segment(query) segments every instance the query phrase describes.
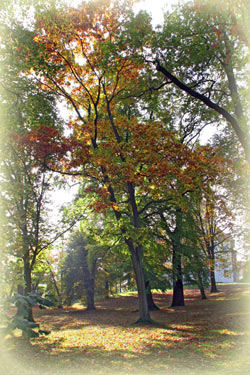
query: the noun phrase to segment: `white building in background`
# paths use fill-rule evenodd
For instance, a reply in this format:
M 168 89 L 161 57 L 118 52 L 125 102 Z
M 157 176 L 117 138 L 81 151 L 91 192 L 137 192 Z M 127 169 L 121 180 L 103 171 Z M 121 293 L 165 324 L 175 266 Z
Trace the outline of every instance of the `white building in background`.
M 243 262 L 237 261 L 237 252 L 234 248 L 235 246 L 234 241 L 231 239 L 222 243 L 218 249 L 216 253 L 215 274 L 215 278 L 216 282 L 229 283 L 238 282 L 243 276 Z

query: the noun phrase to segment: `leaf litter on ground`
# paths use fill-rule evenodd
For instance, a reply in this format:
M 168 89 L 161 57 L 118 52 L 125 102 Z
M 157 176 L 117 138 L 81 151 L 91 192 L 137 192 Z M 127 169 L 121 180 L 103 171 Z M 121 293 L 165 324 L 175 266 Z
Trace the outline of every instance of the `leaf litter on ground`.
M 219 285 L 220 292 L 213 294 L 207 293 L 208 300 L 200 300 L 199 290 L 185 290 L 186 307 L 171 307 L 171 293 L 154 293 L 154 299 L 160 310 L 151 313 L 154 323 L 150 325 L 143 326 L 134 324 L 137 318 L 137 296 L 121 296 L 98 302 L 96 311 L 88 311 L 83 307 L 67 307 L 61 310 L 53 309 L 34 311 L 35 320 L 43 327 L 53 332 L 48 336 L 31 340 L 30 344 L 24 343 L 20 337 L 13 337 L 8 339 L 2 350 L 3 358 L 10 358 L 9 366 L 5 364 L 4 375 L 30 374 L 34 375 L 41 374 L 47 375 L 90 374 L 113 374 L 122 375 L 126 374 L 175 375 L 237 374 L 244 375 L 250 372 L 250 363 L 248 354 L 250 347 L 250 330 L 247 324 L 250 320 L 250 284 Z

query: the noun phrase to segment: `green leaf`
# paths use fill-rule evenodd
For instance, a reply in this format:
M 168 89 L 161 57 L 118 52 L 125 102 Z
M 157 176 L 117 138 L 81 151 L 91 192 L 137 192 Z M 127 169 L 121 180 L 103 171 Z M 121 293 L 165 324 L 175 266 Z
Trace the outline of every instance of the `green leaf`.
M 55 304 L 51 301 L 47 299 L 42 297 L 38 297 L 37 299 L 37 303 L 39 303 L 41 305 L 49 307 L 53 307 L 54 305 Z

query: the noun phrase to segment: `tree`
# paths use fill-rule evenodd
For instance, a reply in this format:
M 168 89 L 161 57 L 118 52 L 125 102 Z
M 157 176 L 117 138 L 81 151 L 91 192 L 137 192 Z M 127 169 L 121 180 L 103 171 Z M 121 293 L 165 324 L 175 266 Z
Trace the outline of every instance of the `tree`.
M 48 246 L 50 226 L 46 221 L 46 214 L 48 199 L 48 193 L 53 183 L 52 176 L 43 165 L 38 164 L 25 145 L 20 146 L 19 139 L 25 131 L 34 129 L 42 124 L 52 126 L 56 123 L 60 125 L 55 109 L 55 102 L 51 95 L 45 93 L 28 77 L 22 74 L 23 61 L 17 60 L 15 54 L 14 32 L 9 30 L 2 39 L 1 52 L 1 90 L 0 94 L 2 103 L 1 134 L 1 168 L 0 175 L 1 193 L 0 197 L 3 214 L 1 226 L 1 233 L 5 241 L 5 258 L 7 264 L 11 259 L 14 264 L 18 263 L 18 272 L 23 274 L 24 291 L 26 295 L 32 291 L 32 273 L 42 251 Z M 25 32 L 18 34 L 21 39 L 25 37 Z M 14 292 L 14 283 L 11 291 Z M 17 282 L 14 278 L 13 283 Z
M 232 215 L 227 208 L 225 200 L 222 194 L 217 193 L 211 189 L 210 194 L 204 197 L 200 202 L 198 210 L 196 214 L 199 227 L 200 231 L 200 240 L 199 242 L 202 249 L 206 255 L 209 261 L 210 276 L 211 288 L 211 293 L 218 292 L 216 284 L 215 275 L 215 269 L 216 255 L 219 251 L 219 245 L 226 241 L 227 239 L 232 237 Z
M 47 246 L 48 238 L 48 224 L 45 224 L 44 218 L 45 213 L 46 195 L 50 186 L 51 177 L 45 169 L 37 165 L 37 162 L 31 157 L 26 149 L 20 149 L 11 134 L 12 127 L 22 127 L 22 122 L 29 120 L 24 118 L 25 107 L 30 105 L 29 100 L 25 103 L 20 103 L 22 107 L 22 112 L 18 104 L 8 112 L 8 117 L 5 124 L 9 129 L 1 129 L 5 131 L 4 137 L 6 142 L 2 146 L 2 151 L 5 156 L 1 161 L 1 204 L 4 216 L 1 230 L 6 239 L 7 255 L 13 256 L 17 259 L 22 259 L 23 265 L 23 272 L 26 295 L 32 291 L 32 271 L 39 257 L 40 252 Z M 19 117 L 19 123 L 16 117 Z
M 246 159 L 250 162 L 250 148 L 248 127 L 244 94 L 245 90 L 240 90 L 242 79 L 246 82 L 242 77 L 247 74 L 247 52 L 249 47 L 248 38 L 242 27 L 242 19 L 249 9 L 243 1 L 233 5 L 230 1 L 223 4 L 216 2 L 198 0 L 185 4 L 182 8 L 178 8 L 171 14 L 165 14 L 165 24 L 158 34 L 158 39 L 154 40 L 152 48 L 156 55 L 154 62 L 157 71 L 161 73 L 178 88 L 193 98 L 197 99 L 216 114 L 222 116 L 232 127 L 244 151 Z
M 66 303 L 70 305 L 75 297 L 80 298 L 85 294 L 87 309 L 90 310 L 95 310 L 94 298 L 95 292 L 95 277 L 97 269 L 98 261 L 105 249 L 88 243 L 87 236 L 79 229 L 72 233 L 68 243 L 66 256 L 62 268 L 62 281 L 66 290 Z M 86 292 L 83 293 L 83 288 Z
M 134 50 L 125 49 L 122 34 L 130 17 L 129 2 L 96 2 L 82 3 L 81 9 L 51 10 L 44 12 L 37 17 L 36 34 L 29 35 L 29 51 L 27 55 L 27 68 L 36 72 L 36 77 L 42 89 L 64 98 L 72 111 L 72 117 L 68 123 L 71 133 L 68 137 L 54 130 L 42 128 L 35 132 L 28 132 L 23 139 L 30 147 L 32 154 L 51 170 L 82 177 L 89 185 L 85 192 L 96 195 L 90 207 L 97 212 L 112 211 L 121 235 L 130 252 L 138 290 L 140 315 L 139 321 L 150 322 L 146 294 L 142 260 L 145 234 L 148 230 L 142 218 L 144 211 L 157 200 L 170 200 L 176 201 L 191 187 L 202 182 L 201 176 L 210 164 L 211 174 L 215 173 L 215 163 L 210 157 L 208 149 L 198 147 L 194 150 L 178 140 L 174 131 L 166 129 L 165 124 L 141 114 L 140 106 L 136 104 L 136 95 L 141 84 L 145 66 L 143 60 L 133 59 Z M 179 185 L 180 180 L 183 188 L 178 188 L 174 197 L 168 195 L 168 186 Z

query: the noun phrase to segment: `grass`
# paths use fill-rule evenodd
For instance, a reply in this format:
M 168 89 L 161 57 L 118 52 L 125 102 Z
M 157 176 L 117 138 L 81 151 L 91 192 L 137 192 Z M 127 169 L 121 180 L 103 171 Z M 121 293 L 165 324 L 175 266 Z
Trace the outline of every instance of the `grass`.
M 64 374 L 81 375 L 88 374 L 92 375 L 111 374 L 123 375 L 127 374 L 142 375 L 202 375 L 217 374 L 230 375 L 235 374 L 246 375 L 250 373 L 250 330 L 249 326 L 250 318 L 250 284 L 219 285 L 220 292 L 215 294 L 208 294 L 208 300 L 201 300 L 198 290 L 185 290 L 186 307 L 169 308 L 171 301 L 171 292 L 163 293 L 154 293 L 155 302 L 162 310 L 150 313 L 156 324 L 148 326 L 138 326 L 134 324 L 137 318 L 137 299 L 134 294 L 124 295 L 97 303 L 97 310 L 92 312 L 85 310 L 81 305 L 61 310 L 52 309 L 45 311 L 35 310 L 35 320 L 40 323 L 42 328 L 53 330 L 49 336 L 31 340 L 30 344 L 24 343 L 20 337 L 14 337 L 6 339 L 2 350 L 2 375 L 16 375 L 20 374 L 35 375 L 39 374 L 50 375 Z

